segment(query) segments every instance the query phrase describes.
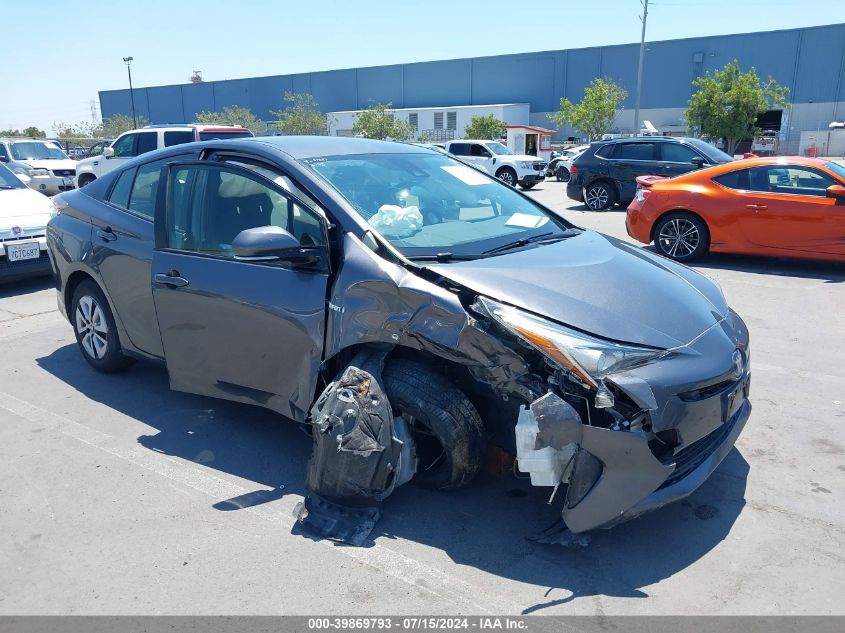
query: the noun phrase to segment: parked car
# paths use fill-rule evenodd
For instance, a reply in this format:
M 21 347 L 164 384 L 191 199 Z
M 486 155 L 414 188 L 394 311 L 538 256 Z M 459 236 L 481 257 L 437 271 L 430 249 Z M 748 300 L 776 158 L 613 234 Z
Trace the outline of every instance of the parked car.
M 530 189 L 538 183 L 544 181 L 546 163 L 535 156 L 525 155 L 516 155 L 505 145 L 497 141 L 481 140 L 463 140 L 446 142 L 446 151 L 458 157 L 463 161 L 478 165 L 486 172 L 498 178 L 507 184 L 515 187 L 519 185 L 524 190 Z
M 234 126 L 189 124 L 189 125 L 148 126 L 122 134 L 109 145 L 102 148 L 102 154 L 81 160 L 77 166 L 77 187 L 83 187 L 134 157 L 162 148 L 198 141 L 226 138 L 239 138 L 255 136 L 246 128 Z
M 546 177 L 555 177 L 558 182 L 568 182 L 570 175 L 570 169 L 572 162 L 585 151 L 589 148 L 589 145 L 580 145 L 564 150 L 556 157 L 551 160 L 546 169 Z
M 663 137 L 635 137 L 595 142 L 579 157 L 570 166 L 571 177 L 567 185 L 567 194 L 570 199 L 584 202 L 590 210 L 605 210 L 617 203 L 627 206 L 635 196 L 637 176 L 654 174 L 668 176 L 678 175 L 700 168 L 730 162 L 732 157 L 699 139 Z
M 517 190 L 446 155 L 408 144 L 339 137 L 275 137 L 198 143 L 168 148 L 127 162 L 86 187 L 60 196 L 58 213 L 48 224 L 48 242 L 57 281 L 59 310 L 71 321 L 82 356 L 95 370 L 117 371 L 137 357 L 165 363 L 173 389 L 266 407 L 312 427 L 314 447 L 306 478 L 310 493 L 299 516 L 305 527 L 323 536 L 360 544 L 378 517 L 377 504 L 410 477 L 441 490 L 468 485 L 481 466 L 489 442 L 513 453 L 536 485 L 561 486 L 562 518 L 573 533 L 608 526 L 691 494 L 728 454 L 748 418 L 749 333 L 714 281 L 683 266 L 572 224 Z
M 48 275 L 52 272 L 46 249 L 46 226 L 52 212 L 51 199 L 29 188 L 10 170 L 4 165 L 0 163 L 0 282 L 6 282 L 37 275 Z
M 773 157 L 742 160 L 693 172 L 673 178 L 641 177 L 635 199 L 628 208 L 626 224 L 629 235 L 644 243 L 654 242 L 658 252 L 673 259 L 684 262 L 696 259 L 711 251 L 841 261 L 845 261 L 845 167 L 835 162 L 803 157 Z
M 53 142 L 39 139 L 19 138 L 1 138 L 0 143 L 0 161 L 15 173 L 26 175 L 30 180 L 28 184 L 29 187 L 44 194 L 51 195 L 74 188 L 74 179 L 77 162 L 71 159 Z

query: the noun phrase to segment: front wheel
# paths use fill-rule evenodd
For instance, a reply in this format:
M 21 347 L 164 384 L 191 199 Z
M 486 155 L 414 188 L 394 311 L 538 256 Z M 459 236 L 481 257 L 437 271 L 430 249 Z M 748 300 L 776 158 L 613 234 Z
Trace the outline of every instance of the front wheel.
M 81 188 L 87 185 L 96 180 L 95 176 L 91 174 L 84 174 L 79 176 L 78 180 L 79 188 Z
M 513 187 L 516 187 L 518 180 L 516 172 L 511 168 L 505 167 L 507 168 L 503 168 L 497 172 L 496 177 L 503 182 Z
M 529 190 L 533 188 L 534 187 L 536 183 L 527 183 L 523 184 L 520 184 L 520 187 L 524 190 Z
M 709 244 L 709 232 L 707 226 L 700 218 L 688 213 L 671 213 L 660 219 L 654 230 L 654 241 L 657 251 L 664 256 L 680 262 L 687 262 L 699 258 L 707 252 Z
M 560 182 L 568 182 L 570 179 L 570 174 L 569 170 L 565 167 L 562 166 L 556 170 L 555 175 L 556 180 Z
M 110 373 L 122 370 L 133 362 L 122 353 L 115 322 L 106 298 L 95 282 L 88 280 L 81 283 L 74 292 L 72 303 L 72 321 L 78 345 L 86 361 L 98 371 Z
M 584 198 L 585 203 L 588 208 L 595 211 L 610 209 L 616 202 L 616 193 L 612 186 L 607 182 L 603 181 L 599 181 L 588 186 L 585 191 Z
M 387 394 L 395 414 L 404 417 L 408 423 L 415 441 L 418 464 L 414 481 L 427 487 L 444 490 L 460 488 L 470 482 L 482 465 L 486 446 L 484 427 L 478 412 L 466 396 L 450 382 L 424 364 L 400 358 L 388 361 L 382 373 Z

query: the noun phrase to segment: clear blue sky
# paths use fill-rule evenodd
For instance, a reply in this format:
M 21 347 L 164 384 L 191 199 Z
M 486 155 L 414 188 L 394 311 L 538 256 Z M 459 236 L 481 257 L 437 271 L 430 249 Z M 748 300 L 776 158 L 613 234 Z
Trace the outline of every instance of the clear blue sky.
M 121 57 L 133 55 L 133 82 L 136 87 L 187 82 L 193 69 L 202 70 L 205 81 L 374 65 L 635 42 L 640 38 L 640 0 L 321 0 L 305 2 L 286 0 L 242 0 L 223 2 L 192 0 L 51 0 L 40 3 L 29 0 L 1 0 L 0 11 L 5 53 L 0 56 L 0 128 L 35 125 L 51 133 L 53 122 L 91 120 L 90 101 L 98 103 L 98 90 L 127 88 L 126 70 Z M 656 0 L 650 4 L 647 40 L 658 40 L 829 24 L 845 20 L 845 0 Z

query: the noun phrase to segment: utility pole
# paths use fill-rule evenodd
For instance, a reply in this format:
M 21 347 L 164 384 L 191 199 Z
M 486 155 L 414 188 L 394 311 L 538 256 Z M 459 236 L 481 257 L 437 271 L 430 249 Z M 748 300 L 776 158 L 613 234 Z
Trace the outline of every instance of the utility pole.
M 644 8 L 643 14 L 641 18 L 642 28 L 638 68 L 635 107 L 635 134 L 638 134 L 640 129 L 640 116 L 641 94 L 644 63 L 645 45 L 645 39 L 649 0 L 640 0 Z
M 131 69 L 130 67 L 133 60 L 132 56 L 124 57 L 123 60 L 127 67 L 129 83 L 131 105 L 133 122 L 133 128 L 137 130 L 137 123 L 134 99 L 134 95 L 132 86 Z

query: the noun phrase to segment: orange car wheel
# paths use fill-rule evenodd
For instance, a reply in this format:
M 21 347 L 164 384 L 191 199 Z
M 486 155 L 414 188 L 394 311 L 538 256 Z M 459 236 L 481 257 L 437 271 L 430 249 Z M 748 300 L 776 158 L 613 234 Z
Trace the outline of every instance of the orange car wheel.
M 692 214 L 680 212 L 667 214 L 658 221 L 653 232 L 655 247 L 660 254 L 671 259 L 682 262 L 691 261 L 701 257 L 709 250 L 709 233 L 706 223 L 700 218 Z

